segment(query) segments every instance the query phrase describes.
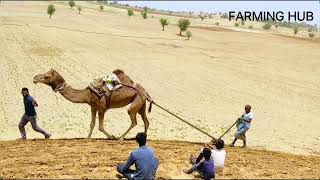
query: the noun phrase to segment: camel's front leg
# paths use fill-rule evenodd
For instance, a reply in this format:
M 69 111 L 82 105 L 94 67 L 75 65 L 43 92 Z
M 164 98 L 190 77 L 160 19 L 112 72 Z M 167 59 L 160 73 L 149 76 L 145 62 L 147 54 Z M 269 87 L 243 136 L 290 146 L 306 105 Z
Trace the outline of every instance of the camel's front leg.
M 137 112 L 135 111 L 131 111 L 129 108 L 128 112 L 129 116 L 130 114 L 131 124 L 127 131 L 122 135 L 121 136 L 119 139 L 123 139 L 131 129 L 137 125 L 137 121 L 136 116 Z
M 105 134 L 108 138 L 109 139 L 116 139 L 116 137 L 112 135 L 110 135 L 105 131 L 103 123 L 104 123 L 104 117 L 105 111 L 103 110 L 98 112 L 99 120 L 99 130 Z
M 97 110 L 96 108 L 91 107 L 91 115 L 92 115 L 90 127 L 90 131 L 87 138 L 91 138 L 92 133 L 95 126 L 95 122 L 96 118 Z

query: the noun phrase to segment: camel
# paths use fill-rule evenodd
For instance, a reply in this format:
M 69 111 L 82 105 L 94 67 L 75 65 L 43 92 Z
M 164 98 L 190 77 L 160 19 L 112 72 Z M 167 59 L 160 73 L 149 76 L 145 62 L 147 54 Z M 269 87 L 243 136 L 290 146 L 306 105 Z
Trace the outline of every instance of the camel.
M 56 71 L 57 70 L 52 69 L 47 72 L 43 74 L 39 74 L 34 77 L 33 81 L 35 84 L 40 83 L 45 84 L 51 87 L 54 92 L 58 92 L 65 98 L 70 101 L 74 103 L 85 103 L 91 106 L 91 119 L 90 130 L 87 138 L 91 138 L 92 132 L 95 126 L 96 115 L 98 112 L 99 122 L 99 130 L 105 134 L 108 139 L 123 139 L 131 129 L 137 125 L 137 118 L 136 116 L 138 112 L 144 123 L 144 132 L 147 133 L 149 125 L 148 119 L 146 115 L 146 100 L 150 100 L 149 111 L 151 113 L 152 103 L 150 96 L 142 86 L 133 82 L 123 71 L 118 69 L 113 71 L 114 75 L 115 73 L 119 79 L 124 86 L 119 89 L 112 92 L 109 103 L 109 109 L 120 108 L 130 104 L 128 111 L 131 120 L 131 124 L 127 130 L 118 138 L 114 136 L 109 134 L 105 131 L 103 123 L 106 110 L 107 106 L 106 100 L 106 96 L 100 97 L 88 87 L 81 89 L 74 89 L 69 85 L 65 81 L 63 77 Z

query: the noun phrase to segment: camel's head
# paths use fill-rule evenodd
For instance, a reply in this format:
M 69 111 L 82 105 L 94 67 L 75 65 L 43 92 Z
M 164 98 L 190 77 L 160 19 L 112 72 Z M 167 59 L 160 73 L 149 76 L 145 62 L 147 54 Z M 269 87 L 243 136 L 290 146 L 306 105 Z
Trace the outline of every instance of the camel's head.
M 39 74 L 34 77 L 33 81 L 35 84 L 40 83 L 46 84 L 47 85 L 51 87 L 52 87 L 53 90 L 57 88 L 59 86 L 65 82 L 65 81 L 61 75 L 56 71 L 53 69 L 52 69 L 47 72 L 43 74 Z

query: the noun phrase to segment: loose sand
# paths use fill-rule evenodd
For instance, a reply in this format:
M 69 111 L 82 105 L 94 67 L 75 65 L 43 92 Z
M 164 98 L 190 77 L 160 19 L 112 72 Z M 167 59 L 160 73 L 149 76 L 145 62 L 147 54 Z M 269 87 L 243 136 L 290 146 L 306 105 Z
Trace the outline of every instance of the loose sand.
M 136 82 L 142 84 L 157 103 L 165 107 L 217 137 L 242 113 L 245 104 L 251 104 L 255 115 L 251 128 L 248 133 L 248 143 L 249 147 L 306 155 L 311 154 L 317 155 L 319 161 L 320 138 L 319 127 L 320 80 L 319 41 L 315 40 L 288 37 L 289 30 L 281 28 L 267 32 L 258 29 L 262 24 L 255 23 L 252 32 L 243 28 L 235 31 L 232 23 L 217 19 L 207 19 L 202 22 L 198 19 L 191 19 L 193 36 L 190 40 L 176 35 L 179 31 L 176 25 L 178 17 L 168 17 L 171 24 L 163 32 L 158 19 L 163 15 L 154 15 L 154 18 L 142 19 L 139 13 L 131 17 L 126 16 L 126 10 L 107 7 L 101 13 L 98 6 L 91 2 L 82 2 L 83 10 L 81 15 L 68 7 L 67 2 L 55 3 L 57 10 L 50 20 L 46 12 L 47 2 L 9 2 L 5 1 L 0 4 L 0 70 L 2 82 L 0 86 L 0 140 L 13 140 L 19 137 L 18 124 L 24 110 L 20 90 L 26 85 L 39 104 L 38 113 L 38 124 L 52 134 L 52 138 L 82 138 L 88 136 L 90 120 L 90 111 L 88 106 L 69 102 L 45 85 L 33 85 L 32 80 L 35 75 L 54 68 L 61 73 L 69 84 L 76 88 L 83 88 L 94 78 L 106 75 L 116 68 L 122 69 Z M 148 115 L 150 122 L 149 139 L 158 140 L 173 140 L 203 142 L 210 141 L 207 137 L 167 114 L 154 106 L 152 113 Z M 271 154 L 277 157 L 277 153 L 251 150 L 259 155 L 249 154 L 252 159 L 247 160 L 242 156 L 240 162 L 250 167 L 250 172 L 245 171 L 247 167 L 238 165 L 238 170 L 234 170 L 226 177 L 236 177 L 234 172 L 238 172 L 240 177 L 282 177 L 279 173 L 262 175 L 256 171 L 265 172 L 266 168 L 260 162 L 268 161 L 262 157 L 259 163 L 251 164 L 263 153 Z M 104 123 L 107 131 L 117 137 L 129 127 L 130 121 L 125 108 L 107 111 Z M 33 148 L 12 141 L 0 143 L 8 149 L 26 148 L 32 152 Z M 132 138 L 138 132 L 143 130 L 142 120 L 138 118 L 138 125 L 127 135 Z M 101 148 L 99 142 L 93 141 L 70 141 L 79 143 L 79 148 L 89 142 L 91 146 Z M 29 124 L 27 130 L 28 138 L 41 138 L 41 134 L 34 133 Z M 285 177 L 293 177 L 289 166 L 285 169 L 274 167 L 275 171 L 283 171 Z M 60 143 L 68 146 L 69 141 L 60 141 L 44 141 L 49 147 Z M 248 154 L 239 149 L 230 150 L 230 158 L 241 158 L 232 153 Z M 196 145 L 187 143 L 185 158 L 190 151 L 197 149 Z M 164 177 L 173 177 L 170 170 L 166 171 L 162 167 L 160 175 Z M 93 134 L 94 138 L 106 138 L 96 127 Z M 172 165 L 178 171 L 187 164 L 184 159 L 182 164 Z M 232 142 L 232 131 L 224 139 L 226 143 Z M 104 152 L 97 150 L 98 154 L 116 150 L 107 146 Z M 160 152 L 162 142 L 152 142 Z M 41 141 L 27 141 L 35 146 L 40 146 Z M 238 162 L 228 159 L 230 169 Z M 214 28 L 214 23 L 219 20 L 222 28 Z M 319 177 L 319 174 L 313 174 L 311 169 L 309 177 Z M 297 166 L 305 167 L 302 160 L 297 162 Z M 17 156 L 0 148 L 5 154 L 9 153 L 13 158 Z M 123 160 L 128 153 L 124 153 L 118 161 Z M 282 158 L 289 157 L 302 158 L 285 154 Z M 295 177 L 301 177 L 300 171 L 295 173 Z M 59 173 L 52 175 L 43 177 L 57 177 Z M 109 166 L 111 170 L 117 159 Z M 117 153 L 106 157 L 117 157 Z M 272 159 L 275 164 L 281 160 Z M 120 147 L 129 152 L 130 148 Z M 117 146 L 114 142 L 110 142 L 112 146 Z M 38 174 L 29 177 L 40 177 Z M 30 157 L 36 163 L 35 157 Z M 45 164 L 43 170 L 47 170 Z
M 1 155 L 0 164 L 1 172 L 0 177 L 13 178 L 79 178 L 93 178 L 97 179 L 108 178 L 115 178 L 117 173 L 116 168 L 117 164 L 125 161 L 131 151 L 136 147 L 136 143 L 132 141 L 112 141 L 89 139 L 72 139 L 64 140 L 60 140 L 30 140 L 22 142 L 16 141 L 12 141 L 0 142 L 0 149 Z M 235 148 L 226 148 L 227 154 L 226 166 L 223 173 L 217 175 L 217 178 L 225 178 L 229 179 L 234 178 L 310 178 L 316 179 L 320 177 L 320 159 L 316 156 L 300 156 L 262 150 Z M 160 161 L 157 178 L 172 179 L 189 179 L 196 178 L 198 174 L 188 175 L 184 174 L 182 170 L 190 167 L 188 160 L 191 153 L 197 153 L 202 144 L 182 142 L 158 141 L 152 141 L 148 143 L 154 149 L 156 154 Z

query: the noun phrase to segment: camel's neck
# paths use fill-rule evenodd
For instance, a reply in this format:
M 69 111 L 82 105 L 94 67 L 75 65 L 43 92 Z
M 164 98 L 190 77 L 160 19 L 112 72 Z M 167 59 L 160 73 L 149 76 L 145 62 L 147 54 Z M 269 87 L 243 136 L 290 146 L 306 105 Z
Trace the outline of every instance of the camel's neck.
M 74 103 L 90 103 L 90 98 L 91 94 L 89 89 L 82 89 L 80 90 L 74 89 L 70 86 L 67 85 L 67 86 L 62 89 L 64 90 L 59 91 L 63 97 L 64 97 L 68 100 Z

